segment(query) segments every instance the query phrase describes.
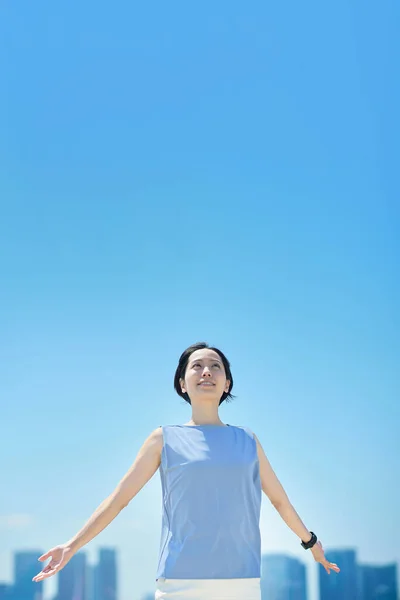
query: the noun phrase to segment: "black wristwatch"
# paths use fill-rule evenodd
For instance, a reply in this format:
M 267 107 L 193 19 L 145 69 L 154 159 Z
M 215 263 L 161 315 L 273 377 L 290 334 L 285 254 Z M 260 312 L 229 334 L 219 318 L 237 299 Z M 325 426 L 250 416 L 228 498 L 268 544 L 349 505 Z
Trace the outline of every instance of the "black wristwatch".
M 313 547 L 317 541 L 317 536 L 311 530 L 311 539 L 307 542 L 302 541 L 301 544 L 302 547 L 307 550 Z

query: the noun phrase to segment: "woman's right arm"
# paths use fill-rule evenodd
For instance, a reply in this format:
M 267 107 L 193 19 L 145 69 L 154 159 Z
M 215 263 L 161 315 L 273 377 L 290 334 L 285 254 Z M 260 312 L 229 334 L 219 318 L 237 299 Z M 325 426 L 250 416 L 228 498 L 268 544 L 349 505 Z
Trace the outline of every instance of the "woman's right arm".
M 56 572 L 62 569 L 77 551 L 89 542 L 111 523 L 117 515 L 121 512 L 152 477 L 160 465 L 163 442 L 162 427 L 153 431 L 143 444 L 133 464 L 111 494 L 102 502 L 79 532 L 66 543 L 53 549 L 41 556 L 39 560 L 43 561 L 52 556 L 52 561 L 39 574 L 34 577 L 34 581 L 39 581 L 51 576 Z

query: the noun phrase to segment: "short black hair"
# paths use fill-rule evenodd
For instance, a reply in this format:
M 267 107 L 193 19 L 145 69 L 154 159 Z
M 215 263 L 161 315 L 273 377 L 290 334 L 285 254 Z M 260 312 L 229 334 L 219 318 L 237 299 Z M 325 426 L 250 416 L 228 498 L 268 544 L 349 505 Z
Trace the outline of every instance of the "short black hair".
M 206 342 L 198 342 L 188 347 L 180 356 L 178 366 L 175 373 L 174 382 L 174 387 L 178 395 L 185 399 L 191 405 L 191 401 L 188 394 L 181 391 L 180 379 L 184 379 L 185 374 L 189 359 L 192 353 L 198 350 L 207 348 L 216 352 L 221 358 L 225 371 L 226 377 L 230 382 L 229 391 L 223 393 L 220 400 L 219 405 L 226 400 L 233 399 L 234 397 L 231 393 L 233 386 L 233 379 L 229 362 L 224 353 L 215 347 L 210 347 Z

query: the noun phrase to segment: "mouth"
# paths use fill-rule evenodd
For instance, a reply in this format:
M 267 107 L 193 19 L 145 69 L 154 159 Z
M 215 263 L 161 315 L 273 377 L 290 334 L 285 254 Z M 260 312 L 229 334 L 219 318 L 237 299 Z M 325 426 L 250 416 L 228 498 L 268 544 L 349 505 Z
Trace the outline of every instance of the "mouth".
M 197 385 L 207 387 L 212 387 L 216 385 L 212 382 L 201 382 Z

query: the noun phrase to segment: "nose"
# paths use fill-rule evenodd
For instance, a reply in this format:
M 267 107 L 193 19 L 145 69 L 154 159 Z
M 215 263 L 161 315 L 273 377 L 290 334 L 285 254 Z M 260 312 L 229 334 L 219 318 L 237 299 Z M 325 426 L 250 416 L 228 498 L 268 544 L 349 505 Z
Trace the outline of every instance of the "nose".
M 203 376 L 211 377 L 211 373 L 207 366 L 205 366 L 203 370 Z

